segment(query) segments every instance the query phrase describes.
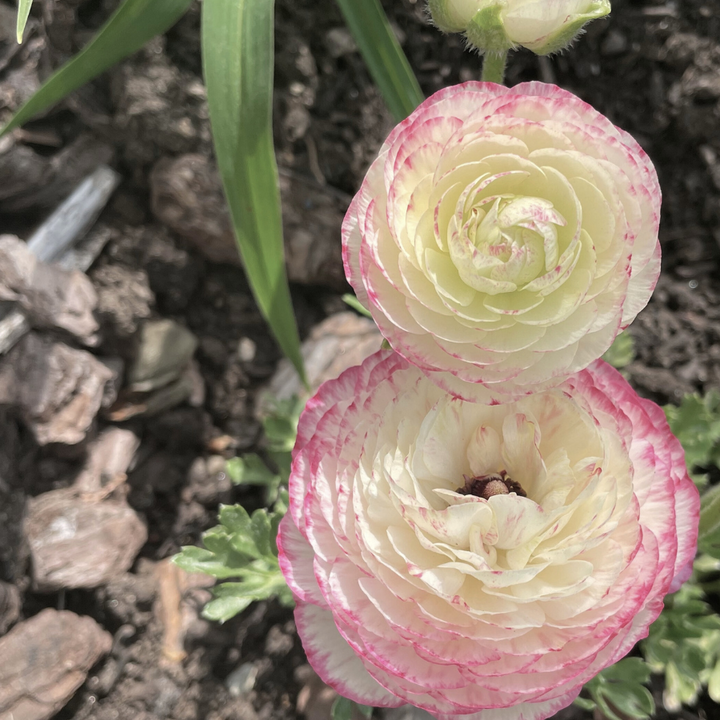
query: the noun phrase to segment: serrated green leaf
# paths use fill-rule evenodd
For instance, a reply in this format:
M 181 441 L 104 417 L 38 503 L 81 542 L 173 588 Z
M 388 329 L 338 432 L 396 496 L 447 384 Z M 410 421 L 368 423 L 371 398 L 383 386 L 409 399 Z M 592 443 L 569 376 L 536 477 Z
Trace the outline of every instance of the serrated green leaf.
M 705 484 L 707 477 L 697 474 L 696 468 L 705 467 L 715 462 L 720 444 L 720 394 L 711 392 L 702 398 L 696 394 L 686 395 L 679 406 L 669 405 L 664 407 L 665 413 L 672 431 L 680 441 L 685 451 L 687 466 L 694 481 L 699 485 Z
M 274 0 L 213 0 L 202 4 L 202 43 L 203 65 L 216 156 L 237 242 L 254 296 L 278 343 L 307 385 L 296 324 L 285 269 L 278 174 L 272 138 L 272 99 L 274 64 Z
M 16 27 L 16 36 L 18 44 L 22 44 L 24 31 L 27 23 L 33 0 L 18 0 L 17 22 Z
M 640 684 L 648 682 L 651 672 L 643 658 L 633 657 L 631 658 L 625 658 L 604 670 L 601 674 L 602 679 L 607 681 L 628 682 Z
M 370 72 L 394 118 L 398 122 L 406 118 L 424 99 L 423 95 L 416 78 L 394 34 L 379 0 L 336 0 L 347 24 L 357 43 Z
M 609 703 L 615 708 L 625 715 L 642 720 L 649 718 L 654 714 L 655 706 L 652 696 L 648 689 L 641 684 L 620 683 L 616 685 L 607 685 L 603 690 Z
M 188 572 L 193 573 L 198 572 L 206 574 L 221 580 L 237 576 L 237 569 L 244 561 L 236 556 L 225 553 L 217 554 L 206 549 L 190 546 L 182 547 L 181 552 L 173 557 L 173 562 Z
M 699 543 L 701 546 L 703 542 L 711 542 L 715 539 L 720 537 L 720 485 L 717 485 L 704 492 L 701 498 L 701 505 L 699 525 Z
M 271 524 L 266 510 L 261 509 L 254 512 L 251 521 L 251 534 L 260 557 L 268 557 L 274 554 L 276 550 L 275 542 L 275 538 L 271 536 Z
M 208 602 L 203 609 L 202 614 L 206 619 L 222 623 L 225 622 L 243 611 L 253 602 L 252 598 L 235 597 L 231 596 L 214 599 Z
M 166 31 L 186 12 L 192 0 L 124 0 L 87 46 L 52 75 L 18 111 L 0 133 L 0 137 L 45 110 L 125 57 L 134 53 L 153 37 Z M 18 27 L 21 20 L 18 15 Z

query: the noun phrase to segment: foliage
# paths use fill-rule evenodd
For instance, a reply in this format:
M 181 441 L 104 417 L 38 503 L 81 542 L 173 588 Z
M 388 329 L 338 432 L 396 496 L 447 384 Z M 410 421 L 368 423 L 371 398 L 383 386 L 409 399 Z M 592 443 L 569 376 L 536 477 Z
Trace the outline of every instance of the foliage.
M 704 592 L 698 584 L 689 581 L 676 594 L 666 597 L 664 610 L 658 619 L 650 628 L 649 636 L 642 644 L 642 649 L 651 671 L 665 674 L 665 689 L 663 700 L 666 709 L 673 711 L 679 710 L 682 704 L 694 704 L 703 686 L 708 684 L 708 691 L 714 702 L 720 702 L 720 618 L 704 600 Z
M 360 704 L 339 695 L 334 701 L 331 710 L 331 716 L 332 720 L 352 720 L 357 717 L 363 717 L 367 719 L 371 718 L 373 711 L 373 707 Z
M 379 0 L 336 0 L 346 21 L 357 42 L 364 59 L 394 118 L 398 122 L 406 118 L 424 99 L 422 92 L 405 56 L 393 32 Z
M 254 601 L 276 596 L 283 605 L 293 605 L 292 595 L 279 568 L 276 540 L 278 525 L 287 508 L 287 491 L 281 491 L 273 510 L 258 509 L 250 516 L 241 505 L 221 506 L 219 517 L 220 524 L 203 534 L 204 548 L 191 546 L 183 548 L 181 553 L 174 558 L 175 562 L 187 572 L 201 572 L 222 580 L 235 579 L 228 582 L 222 582 L 213 589 L 214 598 L 204 607 L 203 614 L 208 619 L 224 622 L 242 611 Z
M 577 698 L 576 704 L 588 710 L 598 708 L 607 720 L 625 720 L 629 718 L 645 720 L 653 715 L 655 706 L 652 696 L 645 686 L 649 679 L 651 670 L 641 658 L 632 657 L 623 659 L 600 673 L 583 688 L 589 693 L 591 699 Z
M 119 61 L 140 49 L 147 41 L 169 29 L 186 12 L 192 0 L 124 0 L 87 46 L 48 78 L 26 103 L 21 107 L 0 133 L 0 137 L 45 110 Z M 18 28 L 21 19 L 18 15 Z
M 635 353 L 634 340 L 627 330 L 622 332 L 618 335 L 610 348 L 605 353 L 601 358 L 617 369 L 622 369 L 631 363 L 635 357 Z
M 242 505 L 222 506 L 219 515 L 220 524 L 204 533 L 202 540 L 205 547 L 185 546 L 173 561 L 188 572 L 201 572 L 222 580 L 234 579 L 234 581 L 220 583 L 213 590 L 214 598 L 205 606 L 203 614 L 206 618 L 223 622 L 244 610 L 253 601 L 275 597 L 284 605 L 293 605 L 292 595 L 279 568 L 276 539 L 278 525 L 288 506 L 287 485 L 290 469 L 291 452 L 297 433 L 297 424 L 303 404 L 294 397 L 285 401 L 277 401 L 263 422 L 268 456 L 278 471 L 272 471 L 258 455 L 254 454 L 228 461 L 227 470 L 233 483 L 264 486 L 266 503 L 273 510 L 258 509 L 250 517 Z
M 266 455 L 276 470 L 270 469 L 264 460 L 255 453 L 231 459 L 227 464 L 227 471 L 233 483 L 240 485 L 252 485 L 265 487 L 265 500 L 268 506 L 275 502 L 281 485 L 287 484 L 290 472 L 291 452 L 295 442 L 298 421 L 303 405 L 296 396 L 286 401 L 278 401 L 263 422 L 266 444 Z
M 18 0 L 17 22 L 16 27 L 16 35 L 18 43 L 22 43 L 24 31 L 27 23 L 33 0 Z
M 298 333 L 285 270 L 278 174 L 272 138 L 272 102 L 274 35 L 274 0 L 216 0 L 202 5 L 202 42 L 203 64 L 216 155 L 238 245 L 256 301 L 280 346 L 306 383 Z M 47 109 L 173 25 L 189 7 L 192 0 L 125 0 L 88 45 L 53 74 L 18 111 L 0 133 L 6 133 Z M 404 119 L 423 99 L 423 94 L 378 0 L 337 0 L 372 74 L 396 120 Z M 17 39 L 21 42 L 33 0 L 18 0 Z
M 351 308 L 363 316 L 371 318 L 372 316 L 370 312 L 360 303 L 355 295 L 348 293 L 342 296 L 342 300 Z
M 700 488 L 707 484 L 707 476 L 697 469 L 720 464 L 720 394 L 711 390 L 704 398 L 694 394 L 686 395 L 679 406 L 668 405 L 664 408 L 671 430 L 680 441 L 685 451 L 686 461 L 691 477 Z
M 720 485 L 716 485 L 702 495 L 701 502 L 701 507 L 699 527 L 699 537 L 698 548 L 700 553 L 706 553 L 713 559 L 720 560 Z
M 273 142 L 272 113 L 274 58 L 274 0 L 215 0 L 202 5 L 202 45 L 203 65 L 210 117 L 217 160 L 237 242 L 254 296 L 281 348 L 306 383 L 298 333 L 285 269 L 279 181 Z

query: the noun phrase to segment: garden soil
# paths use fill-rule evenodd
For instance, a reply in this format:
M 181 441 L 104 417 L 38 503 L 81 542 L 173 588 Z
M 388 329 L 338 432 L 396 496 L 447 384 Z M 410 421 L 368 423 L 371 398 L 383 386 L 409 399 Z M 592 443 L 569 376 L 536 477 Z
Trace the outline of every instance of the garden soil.
M 292 613 L 273 602 L 258 603 L 221 627 L 197 617 L 208 592 L 197 578 L 180 577 L 165 561 L 215 523 L 219 503 L 241 502 L 250 510 L 263 505 L 259 491 L 232 487 L 218 458 L 256 450 L 263 441 L 254 400 L 281 360 L 237 262 L 215 262 L 228 248 L 216 178 L 200 189 L 190 179 L 180 213 L 173 214 L 172 185 L 182 173 L 162 171 L 176 161 L 212 170 L 212 149 L 201 72 L 199 36 L 200 9 L 198 4 L 167 34 L 14 135 L 15 159 L 0 166 L 0 231 L 24 236 L 101 160 L 120 172 L 122 183 L 95 227 L 110 239 L 89 274 L 99 294 L 103 339 L 97 353 L 130 359 L 141 327 L 148 318 L 172 318 L 195 334 L 202 391 L 195 399 L 150 417 L 139 415 L 122 423 L 101 415 L 100 426 L 122 424 L 142 439 L 137 462 L 126 483 L 127 502 L 147 520 L 148 538 L 132 568 L 97 588 L 36 592 L 20 522 L 28 497 L 67 486 L 86 458 L 87 444 L 38 446 L 19 419 L 4 410 L 0 465 L 7 481 L 0 491 L 7 521 L 0 529 L 0 580 L 18 589 L 21 620 L 52 607 L 90 616 L 113 636 L 112 650 L 92 670 L 72 699 L 54 716 L 60 720 L 289 720 L 305 713 L 313 720 L 328 718 L 328 697 L 313 679 L 294 629 Z M 686 392 L 720 389 L 720 1 L 714 0 L 614 0 L 612 17 L 592 24 L 571 50 L 549 60 L 521 51 L 511 56 L 506 82 L 543 80 L 573 91 L 637 139 L 657 166 L 664 197 L 661 232 L 664 271 L 652 300 L 631 328 L 637 359 L 625 370 L 638 392 L 661 403 L 678 402 Z M 393 123 L 332 0 L 277 0 L 274 126 L 278 162 L 288 211 L 297 215 L 293 233 L 316 221 L 331 241 L 319 262 L 337 263 L 342 214 Z M 54 68 L 84 44 L 117 4 L 116 0 L 39 0 L 34 6 L 26 44 L 19 50 L 0 34 L 0 119 L 6 118 Z M 447 85 L 480 78 L 481 57 L 465 51 L 460 37 L 440 35 L 429 23 L 423 0 L 383 0 L 395 30 L 427 96 Z M 304 282 L 291 288 L 301 333 L 305 338 L 322 319 L 343 309 L 340 271 L 306 274 Z M 661 707 L 662 683 L 656 679 L 657 718 L 719 719 L 720 710 L 703 697 L 698 708 L 668 715 Z M 168 625 L 182 625 L 182 645 L 168 652 Z M 14 19 L 14 7 L 2 1 L 0 20 Z M 566 720 L 591 717 L 572 707 L 561 714 Z M 172 613 L 166 606 L 178 594 L 184 598 Z M 313 251 L 315 236 L 297 235 Z M 290 262 L 308 262 L 301 251 Z

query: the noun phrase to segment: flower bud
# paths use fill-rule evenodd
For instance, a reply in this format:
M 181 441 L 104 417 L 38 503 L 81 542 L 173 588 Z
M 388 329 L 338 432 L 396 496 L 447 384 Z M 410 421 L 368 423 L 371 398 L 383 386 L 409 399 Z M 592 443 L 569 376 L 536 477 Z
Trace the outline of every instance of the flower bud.
M 448 32 L 465 32 L 470 43 L 482 52 L 504 52 L 517 46 L 523 46 L 540 55 L 547 54 L 561 50 L 568 46 L 581 31 L 584 25 L 591 20 L 605 16 L 610 12 L 610 0 L 429 0 L 429 7 L 435 24 L 442 30 Z

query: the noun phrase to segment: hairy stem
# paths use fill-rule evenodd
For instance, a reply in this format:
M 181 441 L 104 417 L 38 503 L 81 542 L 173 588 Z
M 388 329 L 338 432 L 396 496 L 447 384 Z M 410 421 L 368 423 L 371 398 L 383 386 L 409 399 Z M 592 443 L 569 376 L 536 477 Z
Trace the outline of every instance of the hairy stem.
M 484 57 L 482 72 L 482 81 L 503 84 L 508 51 L 505 51 L 499 54 L 495 53 L 487 53 Z

